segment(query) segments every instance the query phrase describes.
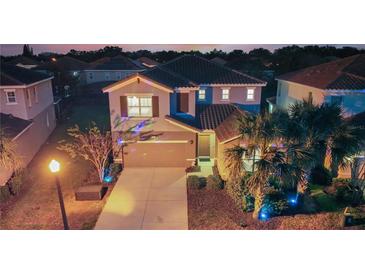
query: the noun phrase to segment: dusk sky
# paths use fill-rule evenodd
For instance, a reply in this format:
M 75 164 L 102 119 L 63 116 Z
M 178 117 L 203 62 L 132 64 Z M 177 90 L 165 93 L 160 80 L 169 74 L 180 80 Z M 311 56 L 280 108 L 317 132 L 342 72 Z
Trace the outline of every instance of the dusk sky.
M 249 51 L 255 48 L 263 47 L 272 51 L 278 48 L 288 45 L 289 44 L 114 44 L 112 45 L 122 47 L 124 51 L 133 51 L 142 49 L 146 49 L 151 51 L 168 50 L 186 51 L 193 50 L 199 50 L 204 52 L 212 50 L 215 48 L 219 50 L 228 51 L 236 49 L 241 49 L 245 51 Z M 48 52 L 67 53 L 70 49 L 81 50 L 96 50 L 108 45 L 106 44 L 31 44 L 35 54 L 38 54 L 44 52 Z M 8 56 L 21 54 L 23 45 L 21 44 L 4 44 L 0 46 L 0 55 Z M 365 44 L 337 44 L 336 47 L 349 46 L 361 48 L 365 48 Z

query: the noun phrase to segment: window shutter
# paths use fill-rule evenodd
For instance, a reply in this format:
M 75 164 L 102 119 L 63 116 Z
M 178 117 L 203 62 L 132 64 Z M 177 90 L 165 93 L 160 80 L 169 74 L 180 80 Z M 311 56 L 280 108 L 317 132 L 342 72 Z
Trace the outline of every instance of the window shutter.
M 157 96 L 152 96 L 152 107 L 153 117 L 159 117 L 159 97 Z
M 181 112 L 185 112 L 185 113 L 189 112 L 189 94 L 187 93 L 178 93 L 177 95 L 178 107 L 178 111 Z
M 121 117 L 128 117 L 128 109 L 127 100 L 127 96 L 121 96 L 120 99 L 121 113 Z

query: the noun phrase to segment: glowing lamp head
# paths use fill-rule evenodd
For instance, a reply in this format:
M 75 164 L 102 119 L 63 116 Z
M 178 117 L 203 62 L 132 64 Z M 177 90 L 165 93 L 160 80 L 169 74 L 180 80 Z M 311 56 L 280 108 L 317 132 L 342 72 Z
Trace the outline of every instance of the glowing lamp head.
M 59 172 L 60 168 L 60 163 L 57 161 L 53 159 L 49 164 L 49 168 L 52 173 L 56 173 Z

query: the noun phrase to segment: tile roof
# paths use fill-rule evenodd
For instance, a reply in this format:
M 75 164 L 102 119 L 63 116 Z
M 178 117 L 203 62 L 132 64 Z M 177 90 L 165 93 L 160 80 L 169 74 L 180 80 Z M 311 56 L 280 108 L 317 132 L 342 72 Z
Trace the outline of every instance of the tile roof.
M 120 56 L 112 57 L 105 57 L 95 61 L 91 63 L 88 69 L 93 70 L 142 70 L 146 68 L 140 65 L 128 58 L 124 56 L 118 55 Z
M 219 57 L 215 57 L 211 59 L 211 61 L 217 63 L 221 65 L 225 65 L 227 62 L 227 61 Z
M 17 117 L 11 116 L 13 115 L 9 114 L 0 113 L 0 121 L 1 127 L 4 133 L 5 137 L 10 138 L 14 138 L 28 126 L 33 122 L 30 120 L 25 120 Z
M 167 70 L 160 66 L 156 66 L 156 67 L 146 70 L 141 73 L 140 74 L 167 86 L 173 89 L 176 87 L 197 87 L 196 85 L 187 79 L 183 77 L 168 70 Z
M 199 85 L 212 84 L 251 84 L 255 85 L 259 84 L 264 85 L 267 83 L 258 79 L 248 75 L 228 68 L 198 56 L 190 55 L 184 55 L 179 57 L 159 66 L 163 67 L 166 70 L 168 70 L 182 76 L 187 79 Z
M 37 67 L 33 69 L 36 70 L 47 70 L 52 71 L 57 70 L 74 71 L 78 71 L 86 69 L 89 67 L 89 64 L 87 63 L 72 57 L 68 56 L 62 56 L 64 57 L 56 58 L 56 61 L 51 61 Z
M 301 84 L 310 86 L 321 89 L 334 90 L 360 90 L 365 89 L 365 53 L 360 55 L 356 55 L 307 68 L 282 75 L 276 78 L 280 80 L 284 80 Z
M 215 130 L 216 135 L 219 142 L 224 142 L 230 140 L 231 140 L 239 135 L 239 133 L 237 125 L 237 121 L 238 117 L 245 114 L 246 113 L 242 111 L 237 109 L 222 122 Z
M 28 85 L 45 79 L 50 78 L 49 75 L 20 67 L 13 65 L 1 64 L 0 71 L 0 84 L 1 86 L 5 86 Z
M 209 105 L 197 104 L 196 107 L 196 113 L 195 117 L 189 115 L 183 114 L 179 114 L 171 115 L 172 118 L 178 121 L 198 129 L 203 130 L 213 130 L 217 128 L 225 119 L 238 109 L 235 105 L 231 104 L 217 104 Z

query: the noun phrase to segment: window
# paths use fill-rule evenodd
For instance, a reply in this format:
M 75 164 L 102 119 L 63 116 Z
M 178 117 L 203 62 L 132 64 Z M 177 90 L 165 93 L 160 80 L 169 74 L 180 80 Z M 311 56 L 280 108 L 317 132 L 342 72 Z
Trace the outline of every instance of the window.
M 7 104 L 17 104 L 15 90 L 8 90 L 10 91 L 6 91 L 7 99 Z
M 229 100 L 229 89 L 223 89 L 222 92 L 222 100 Z
M 254 100 L 254 89 L 250 88 L 248 89 L 247 90 L 247 100 Z
M 105 72 L 105 80 L 110 80 L 110 73 L 109 72 Z
M 116 72 L 116 78 L 117 80 L 121 80 L 121 72 Z
M 91 81 L 93 78 L 93 73 L 91 72 L 87 74 L 89 75 L 88 76 Z
M 205 91 L 204 89 L 200 89 L 198 95 L 198 99 L 201 100 L 205 100 L 206 96 Z
M 128 116 L 131 117 L 152 117 L 152 97 L 145 97 L 129 96 L 127 97 L 128 111 Z

